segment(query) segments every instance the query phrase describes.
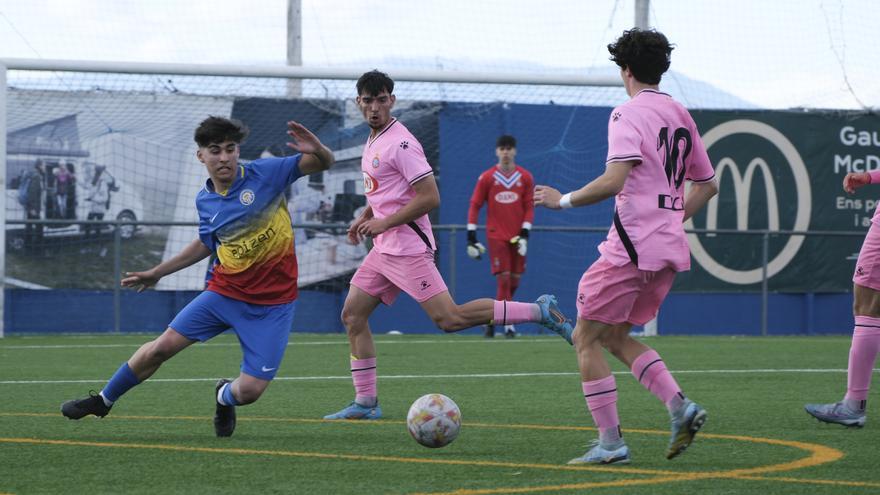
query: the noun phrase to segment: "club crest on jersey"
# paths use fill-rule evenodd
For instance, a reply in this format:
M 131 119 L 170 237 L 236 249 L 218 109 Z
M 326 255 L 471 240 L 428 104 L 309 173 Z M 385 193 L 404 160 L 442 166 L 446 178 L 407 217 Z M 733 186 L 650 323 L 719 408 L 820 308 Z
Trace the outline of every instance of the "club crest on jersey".
M 365 172 L 363 172 L 364 192 L 365 194 L 369 194 L 375 190 L 378 185 L 375 179 L 371 176 Z
M 373 168 L 378 168 L 380 164 L 379 154 L 376 154 L 373 159 L 371 164 Z
M 240 193 L 239 198 L 241 204 L 247 206 L 253 203 L 255 198 L 255 193 L 249 189 L 245 189 Z
M 508 204 L 516 202 L 519 198 L 519 196 L 516 192 L 512 191 L 500 191 L 495 196 L 495 202 L 503 204 Z

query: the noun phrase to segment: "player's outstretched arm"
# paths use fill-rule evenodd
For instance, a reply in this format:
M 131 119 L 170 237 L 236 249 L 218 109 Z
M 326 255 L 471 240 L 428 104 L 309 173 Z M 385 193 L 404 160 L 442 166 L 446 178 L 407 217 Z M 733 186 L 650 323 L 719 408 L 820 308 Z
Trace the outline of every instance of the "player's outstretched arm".
M 691 187 L 689 188 L 685 202 L 684 209 L 685 214 L 683 220 L 686 221 L 702 208 L 710 199 L 718 193 L 718 185 L 714 178 L 710 181 L 695 183 L 691 183 Z
M 300 123 L 293 121 L 289 121 L 287 134 L 291 137 L 291 142 L 287 142 L 287 146 L 294 150 L 303 154 L 299 165 L 301 172 L 305 175 L 323 171 L 328 169 L 334 164 L 335 160 L 331 150 L 324 145 L 312 132 Z
M 871 175 L 868 173 L 848 173 L 843 180 L 843 189 L 848 193 L 852 194 L 858 189 L 864 186 L 872 183 Z
M 180 253 L 148 270 L 140 272 L 125 272 L 125 276 L 121 281 L 121 286 L 126 287 L 135 288 L 139 292 L 155 285 L 161 278 L 198 262 L 210 255 L 211 251 L 199 239 L 195 239 L 183 249 Z
M 631 161 L 624 162 L 613 162 L 608 164 L 604 173 L 586 185 L 579 189 L 566 194 L 561 194 L 558 190 L 548 186 L 539 185 L 535 187 L 534 200 L 536 206 L 544 206 L 551 209 L 560 209 L 593 204 L 614 196 L 622 190 L 629 173 L 637 162 Z

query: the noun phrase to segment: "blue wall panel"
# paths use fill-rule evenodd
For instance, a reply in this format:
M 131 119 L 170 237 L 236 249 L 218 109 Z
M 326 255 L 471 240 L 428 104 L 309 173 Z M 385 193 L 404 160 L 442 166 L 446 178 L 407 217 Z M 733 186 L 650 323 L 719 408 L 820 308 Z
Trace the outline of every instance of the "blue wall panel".
M 39 290 L 6 289 L 5 330 L 11 334 L 62 332 L 97 333 L 113 331 L 113 295 L 111 291 Z M 661 309 L 658 325 L 661 335 L 761 335 L 761 299 L 759 294 L 713 294 L 671 293 Z M 768 333 L 774 335 L 846 334 L 852 333 L 851 294 L 770 294 L 769 298 Z M 121 330 L 125 332 L 162 332 L 176 313 L 198 292 L 151 291 L 140 294 L 123 291 Z M 293 327 L 294 332 L 345 332 L 339 317 L 345 295 L 302 290 Z M 396 330 L 406 333 L 441 333 L 414 300 L 402 294 L 391 309 L 380 304 L 369 321 L 375 334 Z M 533 323 L 517 326 L 524 333 L 537 333 L 541 328 Z M 477 328 L 464 331 L 473 334 L 482 332 Z

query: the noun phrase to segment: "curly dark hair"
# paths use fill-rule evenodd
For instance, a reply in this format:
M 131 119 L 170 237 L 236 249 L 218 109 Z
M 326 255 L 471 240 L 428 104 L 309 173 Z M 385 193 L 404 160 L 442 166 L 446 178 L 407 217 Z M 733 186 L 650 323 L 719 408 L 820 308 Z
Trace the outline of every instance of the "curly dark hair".
M 393 93 L 394 86 L 394 82 L 387 74 L 375 69 L 365 73 L 358 79 L 356 86 L 358 97 L 365 92 L 370 96 L 376 96 L 385 89 L 389 94 Z
M 213 143 L 218 144 L 228 140 L 239 144 L 249 135 L 249 129 L 244 123 L 236 119 L 213 116 L 210 116 L 201 122 L 194 132 L 194 139 L 199 147 L 206 147 Z
M 663 34 L 655 30 L 642 30 L 634 28 L 624 32 L 615 42 L 607 46 L 608 50 L 611 55 L 610 59 L 622 68 L 629 68 L 635 78 L 642 83 L 654 85 L 659 84 L 663 73 L 667 71 L 670 65 L 670 54 L 674 47 Z

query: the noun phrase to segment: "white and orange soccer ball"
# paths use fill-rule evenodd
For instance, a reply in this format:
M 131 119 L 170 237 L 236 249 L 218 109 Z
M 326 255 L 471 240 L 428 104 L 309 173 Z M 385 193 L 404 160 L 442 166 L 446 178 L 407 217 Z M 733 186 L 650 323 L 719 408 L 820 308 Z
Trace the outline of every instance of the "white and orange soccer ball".
M 455 401 L 444 395 L 435 393 L 425 395 L 416 400 L 410 408 L 407 417 L 407 428 L 412 437 L 423 446 L 431 448 L 438 448 L 449 444 L 458 436 L 461 425 L 461 412 Z

